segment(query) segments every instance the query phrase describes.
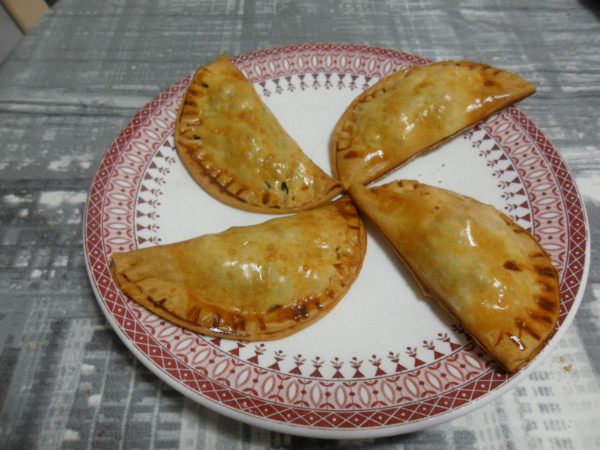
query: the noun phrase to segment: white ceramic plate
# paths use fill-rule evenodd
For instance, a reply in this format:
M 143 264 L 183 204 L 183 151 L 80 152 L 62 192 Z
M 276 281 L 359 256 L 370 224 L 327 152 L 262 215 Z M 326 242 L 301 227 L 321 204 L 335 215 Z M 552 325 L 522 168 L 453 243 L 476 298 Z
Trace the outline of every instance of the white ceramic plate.
M 492 204 L 532 231 L 552 256 L 561 276 L 562 306 L 556 334 L 532 364 L 513 376 L 498 369 L 432 299 L 424 297 L 414 280 L 373 227 L 368 229 L 368 249 L 362 272 L 346 296 L 330 314 L 301 332 L 280 340 L 254 343 L 204 337 L 173 325 L 124 297 L 111 276 L 109 265 L 111 252 L 178 241 L 238 225 L 259 223 L 273 217 L 240 211 L 215 201 L 192 180 L 179 159 L 172 138 L 178 106 L 191 77 L 173 85 L 138 112 L 109 147 L 97 171 L 89 193 L 84 227 L 86 260 L 92 286 L 109 322 L 134 354 L 164 381 L 195 401 L 238 420 L 280 432 L 324 438 L 365 438 L 410 432 L 454 418 L 488 402 L 522 379 L 549 351 L 574 317 L 583 293 L 589 261 L 589 239 L 585 211 L 571 175 L 558 153 L 537 126 L 517 108 L 508 108 L 449 143 L 410 162 L 383 180 L 408 178 L 454 190 Z M 286 128 L 313 160 L 330 173 L 328 145 L 331 130 L 346 107 L 361 91 L 389 73 L 427 60 L 398 51 L 356 45 L 310 44 L 257 51 L 233 58 Z

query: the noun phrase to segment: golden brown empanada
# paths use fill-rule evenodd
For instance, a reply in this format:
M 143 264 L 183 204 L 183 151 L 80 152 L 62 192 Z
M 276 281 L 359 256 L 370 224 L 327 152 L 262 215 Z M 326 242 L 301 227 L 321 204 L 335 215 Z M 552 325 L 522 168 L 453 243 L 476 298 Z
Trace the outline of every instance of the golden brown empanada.
M 182 161 L 196 181 L 210 194 L 224 203 L 244 210 L 273 213 L 302 211 L 323 204 L 342 191 L 341 183 L 327 174 L 310 159 L 284 129 L 277 119 L 260 98 L 252 85 L 225 54 L 196 72 L 182 101 L 175 129 L 175 142 Z
M 478 343 L 508 370 L 516 370 L 535 356 L 554 331 L 560 307 L 559 278 L 549 256 L 530 233 L 493 207 L 456 193 L 411 181 L 404 180 L 370 188 L 359 185 L 352 186 L 349 191 L 356 205 L 379 229 L 411 271 L 425 294 L 433 297 L 458 320 Z
M 161 316 L 181 326 L 208 335 L 250 340 L 273 339 L 289 335 L 309 325 L 331 310 L 345 294 L 358 275 L 362 265 L 366 249 L 366 234 L 364 225 L 349 197 L 345 196 L 336 201 L 309 211 L 273 219 L 258 225 L 242 227 L 233 227 L 221 233 L 206 235 L 183 242 L 113 254 L 112 272 L 119 286 L 126 295 Z
M 533 93 L 535 86 L 516 75 L 482 64 L 466 61 L 457 62 L 448 61 L 425 65 L 413 66 L 385 77 L 356 98 L 345 111 L 333 131 L 330 149 L 334 174 L 348 186 L 357 183 L 367 184 L 402 164 L 421 152 L 436 147 L 462 131 L 475 125 L 495 112 Z

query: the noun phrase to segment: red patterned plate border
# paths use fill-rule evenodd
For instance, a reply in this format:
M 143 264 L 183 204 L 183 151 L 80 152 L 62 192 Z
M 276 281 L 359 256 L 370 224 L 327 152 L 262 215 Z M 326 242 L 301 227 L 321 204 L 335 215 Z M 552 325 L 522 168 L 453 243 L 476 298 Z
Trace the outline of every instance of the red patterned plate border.
M 131 351 L 163 380 L 196 401 L 239 420 L 278 431 L 327 438 L 361 438 L 405 433 L 445 421 L 479 407 L 516 383 L 548 352 L 551 345 L 525 370 L 513 376 L 497 369 L 466 336 L 460 339 L 442 332 L 419 348 L 409 346 L 404 354 L 373 355 L 369 360 L 329 361 L 275 352 L 267 356 L 264 345 L 205 338 L 162 321 L 121 295 L 108 269 L 111 251 L 134 247 L 146 243 L 158 244 L 159 238 L 153 224 L 156 204 L 160 202 L 161 184 L 177 156 L 171 138 L 178 104 L 189 82 L 189 77 L 169 88 L 139 111 L 111 144 L 99 166 L 89 192 L 84 225 L 84 245 L 89 276 L 101 308 L 115 330 Z M 589 261 L 589 236 L 583 203 L 565 163 L 536 125 L 517 108 L 510 108 L 464 135 L 493 172 L 505 200 L 507 213 L 534 232 L 553 257 L 561 276 L 562 300 L 559 324 L 552 345 L 574 317 L 583 293 Z M 305 44 L 257 51 L 234 58 L 235 62 L 265 96 L 288 89 L 363 89 L 370 83 L 401 68 L 428 60 L 395 50 L 347 44 Z

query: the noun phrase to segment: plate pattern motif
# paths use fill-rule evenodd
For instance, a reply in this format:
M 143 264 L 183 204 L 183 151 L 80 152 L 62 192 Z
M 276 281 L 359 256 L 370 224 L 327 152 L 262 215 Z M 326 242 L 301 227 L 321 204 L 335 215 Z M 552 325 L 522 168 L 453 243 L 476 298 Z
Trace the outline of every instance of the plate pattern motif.
M 506 385 L 514 376 L 498 369 L 457 326 L 455 337 L 442 332 L 422 342 L 411 343 L 404 349 L 364 358 L 354 357 L 346 360 L 336 357 L 326 360 L 317 355 L 287 354 L 280 350 L 267 350 L 264 344 L 204 337 L 173 325 L 124 297 L 111 277 L 108 259 L 113 252 L 161 242 L 155 220 L 165 178 L 177 157 L 172 135 L 179 102 L 189 83 L 190 76 L 172 86 L 143 108 L 120 133 L 104 156 L 90 189 L 85 220 L 85 247 L 90 278 L 107 317 L 135 353 L 192 397 L 250 416 L 294 427 L 315 427 L 326 430 L 387 429 L 413 423 L 456 410 Z M 563 293 L 559 328 L 572 311 L 583 279 L 587 237 L 585 215 L 571 175 L 545 135 L 518 108 L 510 108 L 479 125 L 464 136 L 493 172 L 506 203 L 504 211 L 533 232 L 551 255 L 561 275 Z M 406 53 L 364 46 L 337 44 L 311 44 L 258 51 L 232 59 L 265 96 L 296 89 L 362 89 L 379 78 L 407 66 L 429 61 Z

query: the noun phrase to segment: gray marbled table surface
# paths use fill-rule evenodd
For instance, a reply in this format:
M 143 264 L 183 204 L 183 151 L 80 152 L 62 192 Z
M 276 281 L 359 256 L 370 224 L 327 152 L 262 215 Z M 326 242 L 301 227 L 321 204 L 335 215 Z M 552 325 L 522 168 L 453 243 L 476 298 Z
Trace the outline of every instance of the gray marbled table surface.
M 512 449 L 600 449 L 600 281 L 598 228 L 600 223 L 600 3 L 592 0 L 530 0 L 526 2 L 490 0 L 384 0 L 300 1 L 116 0 L 106 1 L 60 0 L 0 67 L 0 449 L 235 448 Z M 132 116 L 158 93 L 223 52 L 234 55 L 269 47 L 310 42 L 348 42 L 401 50 L 436 60 L 462 58 L 483 61 L 519 73 L 535 82 L 539 91 L 520 105 L 554 144 L 572 172 L 586 206 L 592 243 L 589 277 L 578 315 L 553 352 L 518 386 L 478 410 L 446 423 L 411 434 L 355 441 L 324 441 L 275 433 L 236 422 L 192 402 L 160 380 L 132 355 L 108 324 L 94 296 L 87 277 L 82 241 L 82 224 L 88 189 L 99 163 L 109 145 Z

